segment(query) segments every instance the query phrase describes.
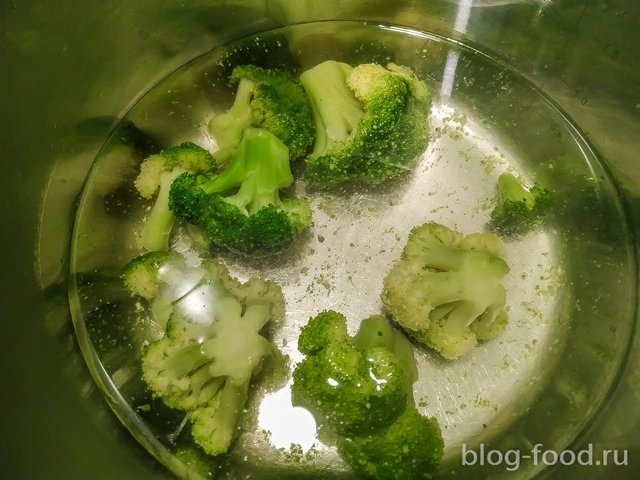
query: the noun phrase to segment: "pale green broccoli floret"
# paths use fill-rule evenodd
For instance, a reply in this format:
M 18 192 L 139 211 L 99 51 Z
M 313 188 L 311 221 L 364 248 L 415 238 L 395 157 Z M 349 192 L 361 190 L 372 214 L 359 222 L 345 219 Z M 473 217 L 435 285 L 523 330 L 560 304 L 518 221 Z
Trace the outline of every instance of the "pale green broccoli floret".
M 149 251 L 168 250 L 170 233 L 174 222 L 174 217 L 169 208 L 169 193 L 172 182 L 181 174 L 187 172 L 198 174 L 216 170 L 217 163 L 213 156 L 203 148 L 188 141 L 178 146 L 169 148 L 147 158 L 142 162 L 139 174 L 135 181 L 135 186 L 141 196 L 146 199 L 150 199 L 157 191 L 157 197 L 145 221 L 141 234 L 141 246 Z
M 173 252 L 165 251 L 156 251 L 143 254 L 130 261 L 124 268 L 122 276 L 126 287 L 132 294 L 140 296 L 148 300 L 151 299 L 157 295 L 161 284 L 161 279 L 169 272 L 171 267 L 182 262 L 181 256 Z
M 163 330 L 173 310 L 173 303 L 195 287 L 201 281 L 203 274 L 201 270 L 188 268 L 183 257 L 178 253 L 170 251 L 155 251 L 142 254 L 133 259 L 123 268 L 122 277 L 125 288 L 133 295 L 141 297 L 147 301 L 150 307 L 156 327 L 159 331 Z
M 302 73 L 300 80 L 311 100 L 316 122 L 316 140 L 313 152 L 306 158 L 307 168 L 304 179 L 316 187 L 336 186 L 349 181 L 353 181 L 376 185 L 411 169 L 416 158 L 424 151 L 429 139 L 428 117 L 432 98 L 426 84 L 417 78 L 413 71 L 406 67 L 389 64 L 386 68 L 378 64 L 363 64 L 353 67 L 345 63 L 334 61 L 325 61 Z
M 284 315 L 284 301 L 280 288 L 273 282 L 252 279 L 243 284 L 230 277 L 226 267 L 211 259 L 196 269 L 203 274 L 201 282 L 173 303 L 173 310 L 162 338 L 149 344 L 142 356 L 143 377 L 154 396 L 159 397 L 170 407 L 184 411 L 191 424 L 192 437 L 207 454 L 216 455 L 226 452 L 239 431 L 238 421 L 248 399 L 250 382 L 259 371 L 265 360 L 275 353 L 275 346 L 265 337 L 267 324 L 280 321 Z
M 450 359 L 458 358 L 473 349 L 479 340 L 487 340 L 496 336 L 505 328 L 507 322 L 505 290 L 501 282 L 509 270 L 503 244 L 497 235 L 489 233 L 476 233 L 465 237 L 460 233 L 435 223 L 427 223 L 412 230 L 400 259 L 385 277 L 382 298 L 384 305 L 399 325 L 413 337 L 438 351 L 444 357 Z

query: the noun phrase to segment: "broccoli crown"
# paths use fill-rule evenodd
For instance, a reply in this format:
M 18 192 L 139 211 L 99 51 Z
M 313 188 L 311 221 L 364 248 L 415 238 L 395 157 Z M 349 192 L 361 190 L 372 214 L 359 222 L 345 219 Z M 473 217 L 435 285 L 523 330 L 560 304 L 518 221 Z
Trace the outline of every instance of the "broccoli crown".
M 247 127 L 227 168 L 218 175 L 196 175 L 189 173 L 182 174 L 173 182 L 169 196 L 169 208 L 176 216 L 201 227 L 212 244 L 245 253 L 272 252 L 283 249 L 290 244 L 299 233 L 311 223 L 311 211 L 305 200 L 297 198 L 280 196 L 280 190 L 292 184 L 293 180 L 290 168 L 287 147 L 273 134 L 265 130 Z
M 535 183 L 531 188 L 526 188 L 520 179 L 509 172 L 505 172 L 498 177 L 498 187 L 497 204 L 491 213 L 490 227 L 498 233 L 509 236 L 514 236 L 522 234 L 538 226 L 551 211 L 553 204 L 553 194 L 548 190 Z
M 161 176 L 164 172 L 169 172 L 176 169 L 180 172 L 187 171 L 195 173 L 201 173 L 211 171 L 217 169 L 217 163 L 213 156 L 205 149 L 191 142 L 186 142 L 179 145 L 162 150 L 159 154 L 153 155 L 147 158 L 142 162 L 140 172 L 135 181 L 135 185 L 140 194 L 144 198 L 151 198 L 160 186 Z
M 333 311 L 325 311 L 311 319 L 301 331 L 299 339 L 299 350 L 307 353 L 305 359 L 298 364 L 293 374 L 292 396 L 295 402 L 308 408 L 316 417 L 321 425 L 326 425 L 340 434 L 365 434 L 388 425 L 395 420 L 406 407 L 410 400 L 409 393 L 412 382 L 411 374 L 405 371 L 404 359 L 400 359 L 393 350 L 384 345 L 366 342 L 359 343 L 347 334 L 345 316 Z M 374 334 L 362 334 L 371 339 Z M 368 324 L 364 328 L 371 328 L 373 324 Z
M 428 88 L 409 68 L 390 64 L 386 68 L 377 64 L 361 64 L 354 68 L 347 64 L 334 61 L 325 61 L 304 72 L 300 79 L 311 100 L 316 121 L 316 142 L 312 154 L 306 159 L 307 167 L 304 178 L 311 184 L 317 186 L 334 186 L 349 181 L 356 181 L 376 185 L 410 169 L 415 160 L 427 145 L 429 137 L 428 117 L 431 100 Z
M 173 303 L 195 287 L 203 279 L 201 270 L 188 268 L 183 257 L 179 253 L 168 251 L 151 251 L 138 256 L 133 259 L 123 268 L 121 276 L 125 287 L 132 295 L 142 297 L 150 310 L 151 316 L 151 326 L 157 336 L 162 336 L 164 329 L 173 310 Z
M 422 416 L 413 408 L 408 408 L 385 430 L 368 436 L 343 438 L 338 443 L 338 450 L 343 459 L 359 474 L 364 478 L 378 480 L 407 480 L 430 479 L 437 470 L 443 454 L 444 446 L 440 429 L 435 419 Z
M 298 340 L 298 350 L 305 355 L 312 355 L 320 351 L 331 343 L 346 343 L 349 341 L 346 323 L 346 319 L 343 314 L 330 310 L 322 312 L 310 319 L 301 331 Z
M 504 247 L 498 236 L 488 233 L 478 233 L 467 236 L 436 223 L 427 223 L 412 230 L 400 259 L 387 274 L 384 280 L 382 300 L 386 308 L 400 326 L 418 341 L 425 343 L 436 350 L 444 357 L 450 359 L 458 358 L 473 349 L 478 340 L 486 340 L 499 334 L 507 324 L 505 289 L 501 282 L 509 270 L 505 257 Z
M 121 276 L 127 289 L 131 294 L 140 296 L 148 300 L 153 298 L 158 295 L 162 283 L 171 282 L 173 276 L 178 275 L 182 264 L 182 257 L 177 253 L 166 251 L 152 251 L 140 255 L 131 260 L 123 269 Z
M 149 344 L 143 354 L 142 363 L 143 377 L 154 396 L 161 398 L 167 406 L 185 411 L 192 424 L 192 433 L 195 440 L 208 454 L 215 455 L 226 452 L 238 431 L 237 422 L 246 402 L 251 379 L 259 370 L 265 358 L 269 357 L 275 348 L 262 334 L 267 323 L 279 321 L 284 316 L 284 301 L 280 288 L 274 283 L 253 279 L 242 285 L 230 276 L 226 268 L 220 263 L 210 260 L 197 269 L 202 272 L 201 282 L 174 302 L 172 314 L 167 324 L 165 335 L 160 339 Z
M 243 65 L 235 67 L 230 78 L 231 83 L 238 85 L 234 102 L 229 110 L 213 118 L 209 125 L 211 131 L 221 149 L 235 146 L 240 140 L 243 129 L 249 126 L 266 130 L 278 137 L 288 148 L 292 159 L 298 158 L 306 153 L 313 144 L 315 136 L 315 127 L 312 110 L 307 96 L 295 75 L 287 71 L 278 69 L 267 69 L 252 65 Z

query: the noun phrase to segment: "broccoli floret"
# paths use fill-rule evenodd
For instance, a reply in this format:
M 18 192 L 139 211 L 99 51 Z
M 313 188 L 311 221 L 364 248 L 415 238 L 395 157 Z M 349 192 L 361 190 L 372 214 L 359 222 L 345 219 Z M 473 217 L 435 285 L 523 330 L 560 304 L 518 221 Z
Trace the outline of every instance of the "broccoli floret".
M 220 150 L 217 156 L 229 159 L 233 150 L 240 140 L 244 129 L 250 126 L 267 130 L 276 136 L 287 146 L 292 160 L 305 154 L 314 143 L 315 129 L 312 110 L 307 96 L 295 75 L 284 70 L 274 69 L 266 69 L 252 65 L 244 65 L 234 68 L 230 78 L 231 84 L 238 84 L 234 102 L 227 111 L 214 117 L 209 124 L 210 131 L 218 143 Z
M 379 322 L 365 320 L 356 338 L 348 337 L 346 327 L 346 318 L 338 312 L 326 311 L 312 318 L 301 331 L 298 343 L 299 350 L 306 353 L 306 358 L 297 365 L 293 375 L 292 397 L 295 403 L 308 408 L 316 417 L 320 425 L 328 427 L 340 434 L 364 434 L 388 425 L 396 419 L 412 399 L 409 394 L 413 379 L 414 359 L 410 358 L 411 365 L 407 368 L 404 362 L 409 359 L 399 357 L 394 350 L 395 337 L 387 334 L 388 324 L 384 327 L 384 341 L 378 340 Z M 375 332 L 367 332 L 371 328 Z
M 490 229 L 507 236 L 514 236 L 522 234 L 538 226 L 551 211 L 553 204 L 553 193 L 536 183 L 530 188 L 525 187 L 522 180 L 509 172 L 505 172 L 498 177 L 498 186 L 497 205 L 491 213 Z
M 426 147 L 429 137 L 428 117 L 431 101 L 430 93 L 427 87 L 409 68 L 390 64 L 386 68 L 377 64 L 363 64 L 353 67 L 345 63 L 327 60 L 301 74 L 300 80 L 311 100 L 316 122 L 316 140 L 313 151 L 306 159 L 305 179 L 312 185 L 318 187 L 333 187 L 349 181 L 363 182 L 374 186 L 410 169 L 416 159 Z
M 302 330 L 298 340 L 298 350 L 305 355 L 312 355 L 318 352 L 333 342 L 342 343 L 349 341 L 345 317 L 341 314 L 331 310 L 327 310 L 310 319 Z
M 362 437 L 349 437 L 342 439 L 338 442 L 338 451 L 342 458 L 360 475 L 364 478 L 378 480 L 407 480 L 430 479 L 437 470 L 443 454 L 443 442 L 440 429 L 435 419 L 422 416 L 413 408 L 407 408 L 404 413 L 384 431 Z
M 208 455 L 216 455 L 226 452 L 239 431 L 238 420 L 245 406 L 252 377 L 259 371 L 265 359 L 271 356 L 275 348 L 262 334 L 268 322 L 277 322 L 284 317 L 284 302 L 281 290 L 275 283 L 254 279 L 242 284 L 230 277 L 226 268 L 220 263 L 210 260 L 197 269 L 203 273 L 202 281 L 173 304 L 173 312 L 169 320 L 164 337 L 148 345 L 143 354 L 142 363 L 143 377 L 154 396 L 160 397 L 167 406 L 184 411 L 191 423 L 192 437 Z
M 280 250 L 289 245 L 300 232 L 311 224 L 311 210 L 304 199 L 281 196 L 280 190 L 291 185 L 293 181 L 287 147 L 274 135 L 266 130 L 247 127 L 243 132 L 242 138 L 227 168 L 219 175 L 196 175 L 185 172 L 175 180 L 171 188 L 169 206 L 176 216 L 201 227 L 212 245 L 244 253 L 268 253 Z
M 417 340 L 435 349 L 444 357 L 450 359 L 458 358 L 473 349 L 479 340 L 487 340 L 496 336 L 505 328 L 507 322 L 505 290 L 501 282 L 509 270 L 505 257 L 504 247 L 499 237 L 490 233 L 478 233 L 467 236 L 436 223 L 427 223 L 412 230 L 400 259 L 387 274 L 384 281 L 382 300 L 389 313 L 402 328 Z
M 163 273 L 173 260 L 180 260 L 179 256 L 173 252 L 165 251 L 156 251 L 143 254 L 130 261 L 123 269 L 122 277 L 126 287 L 132 294 L 140 296 L 146 299 L 151 299 L 158 294 Z
M 169 236 L 175 219 L 169 208 L 169 193 L 172 182 L 183 172 L 202 173 L 212 171 L 217 168 L 216 160 L 208 151 L 190 142 L 186 142 L 178 146 L 169 148 L 147 158 L 142 162 L 139 174 L 135 181 L 135 186 L 141 196 L 146 199 L 152 198 L 157 191 L 157 197 L 145 222 L 141 234 L 141 245 L 149 251 L 164 250 L 168 249 Z
M 152 313 L 156 328 L 161 331 L 165 326 L 172 312 L 172 304 L 197 285 L 203 276 L 201 271 L 187 268 L 184 259 L 180 254 L 170 251 L 154 251 L 145 253 L 133 259 L 124 267 L 121 275 L 125 287 L 132 295 L 141 297 L 148 302 Z
M 374 315 L 361 322 L 358 332 L 352 338 L 347 334 L 346 319 L 342 314 L 329 310 L 316 315 L 302 328 L 298 341 L 298 348 L 307 357 L 296 366 L 293 376 L 292 396 L 294 403 L 309 408 L 322 428 L 329 428 L 337 440 L 338 452 L 355 471 L 369 479 L 412 479 L 429 478 L 438 467 L 443 449 L 442 436 L 436 420 L 421 416 L 415 409 L 412 386 L 417 378 L 417 371 L 411 344 L 401 332 L 392 327 L 383 315 Z

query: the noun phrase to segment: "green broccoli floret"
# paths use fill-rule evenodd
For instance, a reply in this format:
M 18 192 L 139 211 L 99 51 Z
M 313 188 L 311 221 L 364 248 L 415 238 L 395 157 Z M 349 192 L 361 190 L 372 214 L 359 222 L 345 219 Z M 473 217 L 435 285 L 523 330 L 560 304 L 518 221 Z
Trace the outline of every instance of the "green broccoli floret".
M 141 297 L 148 302 L 157 328 L 163 330 L 172 312 L 172 304 L 198 284 L 202 277 L 201 271 L 187 268 L 183 258 L 180 254 L 170 251 L 154 251 L 145 253 L 133 259 L 124 267 L 121 275 L 125 287 L 132 295 Z
M 268 253 L 280 250 L 289 245 L 299 233 L 311 224 L 311 210 L 304 199 L 281 196 L 280 190 L 291 185 L 293 181 L 287 147 L 273 134 L 265 130 L 248 127 L 243 131 L 242 138 L 227 168 L 219 175 L 196 175 L 185 172 L 175 180 L 171 188 L 169 206 L 176 216 L 201 227 L 212 245 L 219 246 L 243 253 Z
M 509 270 L 505 257 L 504 247 L 499 237 L 490 233 L 478 233 L 467 236 L 436 223 L 427 223 L 412 230 L 400 259 L 387 274 L 384 280 L 382 300 L 388 311 L 399 325 L 413 337 L 438 351 L 444 357 L 450 359 L 458 358 L 473 349 L 479 340 L 487 340 L 496 336 L 505 328 L 507 322 L 505 290 L 501 282 Z
M 146 199 L 152 198 L 157 191 L 157 197 L 145 222 L 141 234 L 141 245 L 149 251 L 164 250 L 168 249 L 169 236 L 175 219 L 169 208 L 169 193 L 172 182 L 182 173 L 189 172 L 196 174 L 212 171 L 217 168 L 217 163 L 213 156 L 206 150 L 190 142 L 186 142 L 178 146 L 169 148 L 147 158 L 142 162 L 139 175 L 135 181 L 135 186 L 141 196 Z
M 245 406 L 252 377 L 259 371 L 264 361 L 273 354 L 275 348 L 263 334 L 266 323 L 279 321 L 284 315 L 284 302 L 281 290 L 275 283 L 254 279 L 242 284 L 230 277 L 226 268 L 220 263 L 210 260 L 197 269 L 203 276 L 201 282 L 173 304 L 173 312 L 169 320 L 164 337 L 148 345 L 143 354 L 142 363 L 143 377 L 154 396 L 160 397 L 167 406 L 184 411 L 191 424 L 192 437 L 207 454 L 216 455 L 226 452 L 239 432 L 238 420 Z
M 231 84 L 238 84 L 234 102 L 227 111 L 214 117 L 209 124 L 210 131 L 218 143 L 220 150 L 217 156 L 221 158 L 229 158 L 241 138 L 242 131 L 249 126 L 266 130 L 278 137 L 288 148 L 292 160 L 305 154 L 314 143 L 315 127 L 312 110 L 307 96 L 295 75 L 284 70 L 274 69 L 266 69 L 252 65 L 243 65 L 234 68 L 230 78 Z
M 498 185 L 497 205 L 491 213 L 490 229 L 504 235 L 511 236 L 523 234 L 539 225 L 547 215 L 551 212 L 553 204 L 553 194 L 548 190 L 535 183 L 530 189 L 525 187 L 522 180 L 508 172 L 499 175 Z
M 361 437 L 349 437 L 342 439 L 338 442 L 338 451 L 342 458 L 360 475 L 364 478 L 378 480 L 407 480 L 430 479 L 437 470 L 443 454 L 444 446 L 440 429 L 436 420 L 422 416 L 413 408 L 407 408 L 396 421 L 383 431 L 372 435 Z
M 293 375 L 292 395 L 294 402 L 307 408 L 315 415 L 320 425 L 328 427 L 341 434 L 364 434 L 388 425 L 396 419 L 412 399 L 409 393 L 414 379 L 415 359 L 397 355 L 394 349 L 397 338 L 393 334 L 390 327 L 383 317 L 384 325 L 378 321 L 365 321 L 356 337 L 348 337 L 346 327 L 346 318 L 336 311 L 325 311 L 312 318 L 301 331 L 298 342 L 299 350 L 307 355 L 297 366 Z
M 313 413 L 321 427 L 330 429 L 337 440 L 338 452 L 357 473 L 371 479 L 414 479 L 429 478 L 437 470 L 443 450 L 443 440 L 436 420 L 424 417 L 416 411 L 412 387 L 418 375 L 411 344 L 401 332 L 391 326 L 383 315 L 375 315 L 363 320 L 355 336 L 351 337 L 347 334 L 346 319 L 342 314 L 329 310 L 316 315 L 302 328 L 298 341 L 298 349 L 307 357 L 297 365 L 293 375 L 292 396 L 294 403 L 306 407 Z
M 416 158 L 424 151 L 429 139 L 428 117 L 431 103 L 430 93 L 426 85 L 416 77 L 413 71 L 406 67 L 389 64 L 386 68 L 377 64 L 361 64 L 354 68 L 348 64 L 334 61 L 325 61 L 302 73 L 300 80 L 311 100 L 316 122 L 316 140 L 313 152 L 306 159 L 305 180 L 317 187 L 332 187 L 348 181 L 355 181 L 375 185 L 410 170 Z
M 338 343 L 343 343 L 349 341 L 345 317 L 341 313 L 329 310 L 320 313 L 309 321 L 302 330 L 298 340 L 298 350 L 305 355 L 314 355 L 333 342 Z

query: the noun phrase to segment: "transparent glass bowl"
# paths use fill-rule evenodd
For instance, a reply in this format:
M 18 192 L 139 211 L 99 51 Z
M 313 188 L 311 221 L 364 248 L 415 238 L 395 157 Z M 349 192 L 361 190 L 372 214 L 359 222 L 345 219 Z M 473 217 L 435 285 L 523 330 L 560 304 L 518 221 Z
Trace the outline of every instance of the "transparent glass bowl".
M 597 156 L 573 123 L 542 93 L 509 67 L 468 45 L 430 34 L 387 25 L 368 25 L 356 22 L 322 22 L 285 27 L 225 45 L 187 64 L 147 92 L 125 116 L 96 159 L 79 202 L 71 248 L 70 302 L 79 343 L 92 373 L 113 410 L 141 444 L 178 476 L 197 478 L 207 473 L 190 463 L 184 453 L 193 447 L 180 416 L 149 396 L 140 374 L 139 351 L 147 339 L 138 301 L 126 294 L 119 277 L 122 266 L 142 251 L 135 237 L 150 204 L 137 197 L 132 185 L 142 158 L 162 148 L 189 140 L 211 149 L 216 147 L 206 128 L 212 114 L 229 106 L 233 92 L 226 79 L 229 71 L 222 59 L 235 58 L 266 63 L 290 56 L 301 70 L 330 58 L 350 63 L 389 62 L 411 66 L 432 90 L 431 143 L 412 173 L 381 188 L 345 194 L 310 193 L 299 180 L 293 192 L 308 198 L 315 216 L 310 233 L 286 255 L 252 262 L 217 252 L 238 279 L 259 276 L 275 280 L 282 286 L 287 304 L 287 319 L 273 340 L 294 363 L 300 358 L 295 345 L 299 327 L 319 311 L 330 308 L 345 312 L 354 331 L 359 320 L 381 311 L 380 293 L 383 276 L 401 252 L 411 227 L 433 220 L 468 234 L 486 229 L 499 174 L 508 169 L 555 191 L 555 212 L 543 228 L 506 242 L 511 271 L 506 280 L 510 321 L 506 332 L 456 362 L 444 361 L 429 349 L 415 347 L 420 374 L 413 390 L 421 413 L 438 418 L 446 445 L 441 477 L 506 474 L 513 478 L 528 478 L 545 466 L 524 463 L 517 471 L 505 472 L 505 465 L 461 465 L 462 447 L 530 451 L 535 443 L 557 451 L 570 447 L 605 400 L 627 350 L 634 319 L 637 290 L 634 251 L 619 195 Z M 243 432 L 226 458 L 205 461 L 222 478 L 291 478 L 351 475 L 332 448 L 316 439 L 314 424 L 291 406 L 287 386 L 276 392 L 262 392 L 250 402 L 255 428 Z M 172 245 L 204 255 L 183 228 L 176 228 Z M 292 428 L 291 415 L 302 415 L 296 423 L 306 428 Z M 298 455 L 313 448 L 313 456 Z

